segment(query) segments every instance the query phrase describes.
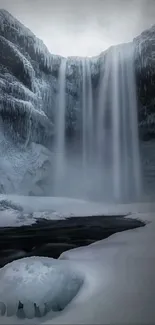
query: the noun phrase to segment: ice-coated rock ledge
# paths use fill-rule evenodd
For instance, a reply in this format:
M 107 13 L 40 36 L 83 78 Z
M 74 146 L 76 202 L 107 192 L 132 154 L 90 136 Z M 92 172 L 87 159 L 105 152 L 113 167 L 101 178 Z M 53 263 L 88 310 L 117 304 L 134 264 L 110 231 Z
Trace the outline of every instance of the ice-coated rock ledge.
M 43 317 L 49 312 L 51 318 L 64 309 L 75 296 L 78 292 L 84 281 L 84 275 L 82 278 L 82 272 L 76 272 L 76 270 L 66 262 L 42 257 L 36 257 L 32 257 L 19 260 L 6 265 L 0 272 L 0 324 L 3 320 L 2 315 L 5 323 L 5 316 L 9 317 L 13 316 L 17 317 L 17 322 L 20 319 L 31 319 Z

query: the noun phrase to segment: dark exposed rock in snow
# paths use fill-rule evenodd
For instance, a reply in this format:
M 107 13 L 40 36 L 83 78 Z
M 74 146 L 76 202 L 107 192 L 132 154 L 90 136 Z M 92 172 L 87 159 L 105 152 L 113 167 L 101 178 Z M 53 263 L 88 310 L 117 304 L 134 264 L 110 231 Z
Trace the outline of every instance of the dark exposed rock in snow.
M 5 193 L 13 192 L 18 193 L 38 195 L 42 195 L 46 193 L 44 185 L 47 181 L 52 162 L 51 152 L 49 150 L 53 139 L 54 131 L 54 122 L 56 106 L 56 95 L 58 91 L 58 79 L 59 69 L 62 57 L 51 54 L 41 40 L 40 40 L 27 28 L 12 16 L 6 10 L 0 10 L 0 122 L 0 150 L 1 154 L 0 163 L 0 172 L 1 176 L 0 185 L 0 192 Z M 151 30 L 146 31 L 134 40 L 135 46 L 135 64 L 137 85 L 139 106 L 139 126 L 142 139 L 151 139 L 155 137 L 155 98 L 154 94 L 155 80 L 154 50 L 155 44 L 155 26 Z M 76 122 L 80 117 L 81 109 L 82 65 L 81 58 L 75 57 L 69 57 L 67 61 L 66 80 L 67 131 L 71 134 L 76 130 L 77 126 Z M 104 63 L 109 50 L 107 50 L 97 57 L 91 58 L 91 77 L 93 88 L 94 103 L 97 99 L 100 80 L 100 75 L 105 66 Z

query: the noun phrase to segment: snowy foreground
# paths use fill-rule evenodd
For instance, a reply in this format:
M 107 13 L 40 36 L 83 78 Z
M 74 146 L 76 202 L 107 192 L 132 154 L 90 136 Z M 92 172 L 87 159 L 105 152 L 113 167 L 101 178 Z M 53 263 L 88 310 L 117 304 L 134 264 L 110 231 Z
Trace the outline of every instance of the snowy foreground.
M 127 204 L 123 205 L 115 204 L 108 204 L 96 203 L 82 200 L 66 198 L 56 197 L 40 197 L 22 196 L 4 195 L 0 195 L 0 227 L 15 227 L 34 224 L 38 219 L 57 220 L 75 216 L 80 217 L 84 216 L 107 215 L 124 215 L 129 213 L 146 212 L 146 213 L 155 211 L 155 205 L 149 203 L 143 204 Z
M 119 214 L 116 210 L 116 206 L 110 206 L 110 212 L 109 209 L 109 205 L 104 205 L 102 204 L 89 202 L 81 200 L 67 198 L 47 197 L 40 197 L 4 195 L 0 195 L 0 227 L 15 227 L 25 225 L 30 225 L 36 223 L 36 220 L 44 218 L 44 219 L 53 220 L 74 216 L 82 217 L 83 216 L 102 215 Z
M 32 293 L 31 300 L 41 305 L 41 311 L 43 311 L 42 304 L 52 300 L 53 293 L 60 305 L 59 297 L 64 298 L 61 302 L 66 308 L 62 311 L 57 310 L 54 316 L 52 311 L 42 318 L 37 318 L 21 320 L 14 316 L 0 318 L 0 324 L 10 324 L 14 323 L 25 324 L 29 323 L 34 324 L 38 323 L 51 324 L 153 324 L 155 320 L 155 277 L 154 273 L 155 255 L 155 205 L 151 204 L 134 204 L 132 205 L 110 206 L 104 209 L 104 205 L 99 205 L 96 213 L 101 213 L 101 206 L 103 215 L 107 210 L 109 214 L 131 213 L 132 218 L 139 218 L 148 224 L 144 227 L 127 231 L 116 234 L 106 239 L 86 247 L 83 247 L 69 251 L 63 253 L 59 260 L 48 259 L 48 263 L 42 258 L 34 259 L 32 268 L 28 267 L 31 263 L 30 258 L 14 262 L 7 266 L 7 271 L 0 270 L 0 297 L 3 293 L 4 302 L 9 304 L 9 298 L 7 295 L 7 290 L 11 291 L 15 301 L 26 298 L 30 301 L 30 294 Z M 54 207 L 54 202 L 46 206 L 46 210 L 53 205 L 53 210 L 58 211 L 62 213 L 62 206 L 66 207 L 65 213 L 67 213 L 67 205 L 71 213 L 78 213 L 78 203 L 72 200 L 65 203 L 65 198 L 60 207 L 57 199 Z M 33 312 L 32 305 L 24 301 L 27 313 Z M 89 203 L 80 201 L 79 208 L 84 207 L 88 209 Z M 67 288 L 69 288 L 69 294 L 71 302 L 67 305 L 65 301 L 67 294 Z M 21 198 L 13 198 L 15 204 L 21 204 Z M 36 199 L 32 198 L 34 208 L 37 202 Z M 28 201 L 26 203 L 22 202 L 22 206 L 26 208 Z M 54 269 L 59 271 L 53 273 L 52 265 L 54 265 Z M 6 289 L 6 283 L 9 283 L 10 287 Z M 38 211 L 42 207 L 38 205 Z M 76 279 L 77 288 L 74 285 Z M 97 208 L 97 203 L 93 206 Z M 46 199 L 51 201 L 55 199 Z

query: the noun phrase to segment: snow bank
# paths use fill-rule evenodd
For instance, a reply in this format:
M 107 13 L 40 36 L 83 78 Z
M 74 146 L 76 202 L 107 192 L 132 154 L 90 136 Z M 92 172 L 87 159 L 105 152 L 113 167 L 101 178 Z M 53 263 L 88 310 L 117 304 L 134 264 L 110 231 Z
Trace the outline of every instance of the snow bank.
M 115 208 L 100 204 L 87 201 L 66 198 L 48 197 L 33 197 L 6 195 L 0 195 L 0 227 L 16 227 L 24 225 L 30 225 L 36 223 L 36 220 L 42 219 L 51 220 L 56 220 L 65 218 L 73 216 L 84 216 L 105 215 L 103 214 L 110 215 L 111 211 L 113 215 L 118 214 Z
M 64 219 L 63 215 L 57 213 L 53 211 L 54 212 L 38 212 L 30 213 L 25 213 L 21 211 L 15 210 L 11 208 L 7 208 L 6 210 L 2 211 L 0 211 L 0 227 L 14 227 L 29 226 L 35 224 L 37 220 L 41 219 L 48 220 L 57 220 Z
M 75 216 L 79 217 L 100 215 L 104 215 L 108 216 L 113 215 L 127 215 L 132 213 L 136 219 L 138 216 L 137 214 L 142 212 L 145 213 L 155 211 L 155 204 L 150 203 L 144 204 L 140 203 L 130 204 L 113 204 L 113 205 L 98 203 L 87 201 L 67 198 L 55 197 L 44 197 L 22 196 L 4 195 L 0 195 L 0 227 L 8 227 L 6 226 L 15 227 L 25 225 L 30 225 L 36 223 L 36 220 L 42 219 L 51 220 L 57 220 Z
M 32 257 L 32 270 L 30 266 L 23 272 L 24 266 L 28 260 L 23 259 L 20 267 L 20 261 L 9 264 L 8 273 L 3 271 L 0 281 L 3 280 L 4 286 L 0 290 L 4 289 L 4 298 L 7 293 L 7 286 L 11 285 L 8 279 L 10 273 L 11 280 L 16 275 L 16 271 L 12 271 L 12 264 L 16 268 L 17 264 L 17 274 L 21 277 L 19 282 L 23 283 L 23 288 L 28 284 L 32 283 L 30 273 L 35 267 L 35 277 L 33 274 L 33 286 L 35 283 L 36 295 L 33 293 L 31 301 L 31 310 L 34 316 L 34 302 L 42 307 L 43 296 L 48 297 L 46 290 L 46 281 L 50 276 L 50 271 L 53 277 L 57 274 L 57 285 L 64 282 L 59 277 L 62 269 L 69 270 L 71 280 L 73 270 L 77 277 L 83 280 L 83 284 L 80 290 L 76 296 L 65 308 L 61 314 L 53 314 L 53 311 L 49 313 L 38 321 L 46 324 L 116 324 L 125 325 L 130 324 L 153 324 L 155 317 L 155 304 L 154 300 L 155 284 L 154 268 L 155 258 L 155 253 L 154 249 L 155 241 L 155 204 L 134 204 L 130 205 L 112 206 L 106 207 L 109 212 L 125 213 L 132 212 L 131 217 L 136 217 L 147 222 L 147 226 L 119 233 L 94 244 L 69 251 L 63 253 L 58 261 L 47 259 L 35 258 L 34 263 Z M 46 198 L 42 207 L 49 209 L 56 207 L 60 209 L 64 208 L 66 213 L 70 211 L 78 213 L 78 209 L 87 208 L 93 207 L 93 203 L 82 201 L 57 198 Z M 43 198 L 38 198 L 34 199 L 29 197 L 25 203 L 24 198 L 16 197 L 11 197 L 15 204 L 21 204 L 24 209 L 36 209 L 40 209 L 43 202 Z M 19 319 L 11 317 L 4 317 L 0 319 L 0 323 L 6 324 L 19 323 Z M 46 267 L 46 259 L 53 269 L 53 261 L 60 264 L 56 264 L 55 269 L 61 271 L 55 274 Z M 30 298 L 30 292 L 23 289 L 20 297 L 25 302 L 25 297 Z M 103 213 L 104 205 L 94 204 L 94 211 L 99 212 L 99 206 Z M 1 304 L 0 307 L 4 313 L 5 305 Z M 29 322 L 20 319 L 20 323 L 26 324 Z M 13 280 L 12 287 L 14 293 L 15 285 Z M 7 305 L 10 300 L 8 301 L 1 300 Z M 31 322 L 36 323 L 35 317 Z M 62 298 L 64 294 L 65 289 L 62 293 Z M 6 266 L 3 270 L 8 270 Z M 41 292 L 38 291 L 40 286 Z M 0 298 L 2 295 L 0 291 Z
M 65 252 L 61 255 L 60 259 L 64 259 L 77 265 L 85 274 L 88 284 L 75 300 L 71 303 L 65 311 L 53 321 L 48 320 L 45 324 L 120 324 L 124 325 L 131 324 L 153 324 L 155 319 L 155 302 L 154 298 L 155 288 L 155 277 L 154 273 L 155 255 L 154 244 L 155 246 L 155 221 L 154 212 L 150 213 L 138 213 L 137 216 L 143 220 L 148 221 L 145 227 L 116 234 L 104 240 L 86 247 L 80 248 Z M 147 209 L 147 205 L 142 205 L 144 208 Z M 90 273 L 89 275 L 87 270 L 89 266 Z M 134 213 L 133 217 L 137 217 Z M 90 274 L 93 276 L 90 279 Z
M 12 262 L 4 267 L 0 270 L 0 309 L 1 315 L 11 316 L 15 315 L 19 318 L 26 318 L 31 319 L 44 316 L 49 312 L 59 312 L 65 308 L 68 303 L 72 300 L 79 290 L 83 282 L 82 276 L 74 270 L 74 268 L 69 267 L 69 264 L 62 261 L 55 260 L 50 258 L 45 258 L 34 257 L 30 258 L 25 258 L 21 260 Z

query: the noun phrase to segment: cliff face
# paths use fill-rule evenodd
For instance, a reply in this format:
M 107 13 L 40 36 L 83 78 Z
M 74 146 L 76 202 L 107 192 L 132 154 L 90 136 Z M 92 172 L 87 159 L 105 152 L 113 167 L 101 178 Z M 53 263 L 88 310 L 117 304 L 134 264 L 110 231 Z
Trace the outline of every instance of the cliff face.
M 142 139 L 147 140 L 155 138 L 155 25 L 151 29 L 144 31 L 141 35 L 134 39 L 135 47 L 135 67 L 136 71 L 137 91 L 139 103 L 139 126 L 141 133 Z
M 31 32 L 4 10 L 0 10 L 0 111 L 0 150 L 1 154 L 0 161 L 0 172 L 1 176 L 0 187 L 0 192 L 7 192 L 29 194 L 43 194 L 41 183 L 46 181 L 48 172 L 51 165 L 50 152 L 45 148 L 45 144 L 51 141 L 53 133 L 53 124 L 49 112 L 49 107 L 53 107 L 54 94 L 56 90 L 56 78 L 54 74 L 55 65 L 59 63 L 59 58 L 50 56 L 46 48 L 41 41 L 36 38 Z M 52 72 L 49 67 L 53 67 Z M 52 60 L 56 61 L 53 65 Z
M 7 12 L 4 10 L 0 10 L 0 116 L 0 150 L 1 154 L 0 163 L 0 172 L 2 176 L 0 183 L 0 192 L 13 192 L 27 194 L 46 194 L 45 183 L 47 182 L 49 170 L 51 170 L 53 158 L 49 150 L 52 142 L 54 131 L 54 120 L 56 105 L 56 95 L 58 91 L 58 75 L 61 62 L 64 58 L 50 54 L 48 50 L 41 40 L 37 39 L 34 34 Z M 146 140 L 155 137 L 155 109 L 154 105 L 155 101 L 155 64 L 154 60 L 155 44 L 155 26 L 153 28 L 145 32 L 134 40 L 135 46 L 135 63 L 137 87 L 139 104 L 139 125 L 141 138 Z M 67 59 L 66 84 L 67 126 L 68 130 L 74 130 L 81 108 L 82 67 L 81 58 L 71 57 Z M 94 98 L 97 98 L 100 76 L 108 50 L 97 57 L 90 59 L 91 67 L 91 77 L 92 81 Z
M 47 103 L 46 99 L 48 94 L 48 100 L 54 98 L 55 86 L 55 77 L 52 75 L 49 67 L 54 66 L 48 62 L 53 59 L 49 54 L 46 48 L 40 40 L 39 40 L 27 29 L 9 14 L 6 11 L 0 10 L 0 45 L 1 49 L 0 56 L 0 84 L 1 90 L 0 94 L 1 114 L 3 122 L 7 125 L 11 123 L 15 139 L 18 133 L 19 141 L 23 143 L 28 141 L 42 143 L 52 136 L 53 130 L 52 120 L 49 119 L 46 105 Z M 49 106 L 53 106 L 53 103 L 48 102 Z

